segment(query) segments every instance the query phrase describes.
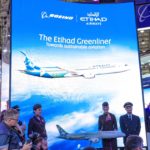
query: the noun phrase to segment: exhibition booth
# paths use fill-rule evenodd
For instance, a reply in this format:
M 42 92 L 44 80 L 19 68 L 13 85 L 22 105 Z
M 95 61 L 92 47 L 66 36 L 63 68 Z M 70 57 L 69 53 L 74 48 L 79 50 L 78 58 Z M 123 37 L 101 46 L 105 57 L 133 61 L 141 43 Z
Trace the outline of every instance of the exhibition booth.
M 3 49 L 2 58 L 2 75 L 1 98 L 1 110 L 18 104 L 20 108 L 20 118 L 27 124 L 33 113 L 32 107 L 37 103 L 42 104 L 42 114 L 46 121 L 46 128 L 48 136 L 48 145 L 50 150 L 66 150 L 80 150 L 84 147 L 90 144 L 97 149 L 102 148 L 102 141 L 100 136 L 96 136 L 98 129 L 98 117 L 103 113 L 102 108 L 102 102 L 108 101 L 110 108 L 110 112 L 116 116 L 118 127 L 118 131 L 120 131 L 119 119 L 121 115 L 125 114 L 124 103 L 129 102 L 133 103 L 133 114 L 140 116 L 141 128 L 140 135 L 143 139 L 145 148 L 148 144 L 147 143 L 144 113 L 144 108 L 150 103 L 149 99 L 150 87 L 150 58 L 149 51 L 144 52 L 145 49 L 139 53 L 139 49 L 141 42 L 149 43 L 146 37 L 144 41 L 140 40 L 138 45 L 138 35 L 150 37 L 149 22 L 149 17 L 148 12 L 150 4 L 138 2 L 115 3 L 103 4 L 88 4 L 74 3 L 58 0 L 49 1 L 49 0 L 40 1 L 30 0 L 11 1 L 11 34 L 10 43 L 8 42 L 6 47 L 10 50 L 10 62 L 6 62 L 6 56 L 9 52 Z M 73 133 L 76 137 L 67 137 L 59 133 L 59 127 L 69 133 Z M 117 144 L 119 148 L 124 146 L 122 137 L 117 139 Z M 85 136 L 80 137 L 81 132 Z M 89 133 L 95 134 L 89 136 Z M 135 16 L 135 11 L 138 12 Z

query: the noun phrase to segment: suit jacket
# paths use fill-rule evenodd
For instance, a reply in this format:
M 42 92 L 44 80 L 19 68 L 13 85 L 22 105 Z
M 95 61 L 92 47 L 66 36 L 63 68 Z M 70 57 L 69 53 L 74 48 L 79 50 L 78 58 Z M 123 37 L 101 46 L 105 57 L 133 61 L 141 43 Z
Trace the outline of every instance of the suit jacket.
M 0 149 L 7 148 L 9 149 L 7 150 L 11 150 L 15 149 L 18 150 L 22 148 L 22 144 L 17 134 L 12 127 L 10 127 L 6 124 L 3 122 L 1 122 L 0 125 Z
M 150 132 L 150 109 L 148 108 L 146 108 L 145 111 L 145 116 L 146 130 L 148 132 Z
M 126 113 L 124 116 L 123 114 L 120 118 L 120 125 L 122 132 L 123 132 L 127 135 L 125 136 L 134 135 L 139 135 L 141 128 L 140 118 L 137 116 L 132 114 L 132 119 L 128 117 L 128 116 Z
M 107 115 L 105 114 L 99 116 L 98 125 L 98 129 L 104 131 L 108 131 L 117 130 L 117 124 L 116 117 L 111 113 L 108 114 L 111 116 L 111 120 L 106 121 L 106 119 Z
M 47 135 L 45 127 L 45 121 L 43 117 L 41 116 L 40 115 L 40 120 L 36 118 L 38 117 L 34 116 L 29 120 L 28 129 L 28 136 L 31 134 L 35 133 L 39 133 L 41 137 L 46 138 L 47 138 Z

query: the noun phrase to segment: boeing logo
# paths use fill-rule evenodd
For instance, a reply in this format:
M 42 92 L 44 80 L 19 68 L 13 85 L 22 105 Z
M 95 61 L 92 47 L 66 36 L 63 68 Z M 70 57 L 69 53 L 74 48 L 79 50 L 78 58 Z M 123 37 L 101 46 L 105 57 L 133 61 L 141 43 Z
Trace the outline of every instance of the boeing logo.
M 149 19 L 150 17 L 150 13 L 149 8 L 150 10 L 150 4 L 146 5 L 143 5 L 139 6 L 138 11 L 139 18 L 139 22 L 144 22 L 144 21 Z
M 42 11 L 41 14 L 41 18 L 44 19 L 48 19 L 52 18 L 66 20 L 72 20 L 75 18 L 72 16 L 67 16 L 59 14 L 55 14 L 51 13 L 50 14 L 45 11 Z
M 101 17 L 99 12 L 89 12 L 91 13 L 87 13 L 87 15 L 83 17 L 80 17 L 80 21 L 85 23 L 87 25 L 102 25 L 102 23 L 107 22 L 108 19 L 105 17 Z

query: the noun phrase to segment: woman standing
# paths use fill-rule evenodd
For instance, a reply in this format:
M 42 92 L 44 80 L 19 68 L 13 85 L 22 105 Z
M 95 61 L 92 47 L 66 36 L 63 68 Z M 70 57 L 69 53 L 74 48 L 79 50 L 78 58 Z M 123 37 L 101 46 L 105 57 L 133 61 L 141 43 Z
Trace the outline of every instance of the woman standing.
M 42 108 L 41 104 L 35 104 L 33 107 L 34 116 L 29 120 L 28 129 L 28 135 L 31 139 L 35 134 L 39 134 L 39 136 L 43 138 L 44 142 L 43 142 L 44 144 L 47 143 L 47 135 L 45 127 L 45 121 L 43 117 L 41 116 Z M 46 147 L 45 150 L 47 149 Z
M 110 131 L 117 130 L 117 124 L 115 115 L 113 115 L 113 114 L 109 112 L 109 106 L 108 102 L 104 102 L 102 105 L 103 112 L 104 112 L 103 114 L 99 116 L 98 125 L 99 132 L 100 131 Z M 113 139 L 102 139 L 103 149 L 106 150 L 117 150 L 117 139 L 115 138 L 111 138 Z

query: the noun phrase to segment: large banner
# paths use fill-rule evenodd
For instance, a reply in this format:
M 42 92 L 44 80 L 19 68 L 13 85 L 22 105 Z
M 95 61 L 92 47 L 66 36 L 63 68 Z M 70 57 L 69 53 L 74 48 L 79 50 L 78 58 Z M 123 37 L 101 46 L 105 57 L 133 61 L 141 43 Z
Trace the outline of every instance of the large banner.
M 119 117 L 126 113 L 123 107 L 124 103 L 128 101 L 133 102 L 133 113 L 140 117 L 142 127 L 140 134 L 143 138 L 146 146 L 143 106 L 143 100 L 141 86 L 141 81 L 139 65 L 139 60 L 135 19 L 133 3 L 113 4 L 106 4 L 102 5 L 88 4 L 69 3 L 57 0 L 53 1 L 45 0 L 41 1 L 29 0 L 21 0 L 19 1 L 12 1 L 12 41 L 11 70 L 11 105 L 19 105 L 21 109 L 20 118 L 28 124 L 29 119 L 33 116 L 33 112 L 32 108 L 34 104 L 38 103 L 42 104 L 42 114 L 46 121 L 46 127 L 48 135 L 48 139 L 49 149 L 54 150 L 76 150 L 88 145 L 91 141 L 93 146 L 98 147 L 102 147 L 101 141 L 101 137 L 97 137 L 98 125 L 98 117 L 103 113 L 101 105 L 105 101 L 109 102 L 110 106 L 110 112 L 116 116 L 119 130 L 120 130 Z M 67 139 L 64 134 L 60 136 L 57 127 L 61 126 L 67 133 L 74 133 L 74 136 Z M 118 138 L 118 146 L 123 146 L 123 142 L 122 138 Z M 81 137 L 77 138 L 80 133 L 86 133 Z M 94 132 L 95 134 L 89 135 L 88 132 Z M 61 139 L 62 136 L 66 139 Z

